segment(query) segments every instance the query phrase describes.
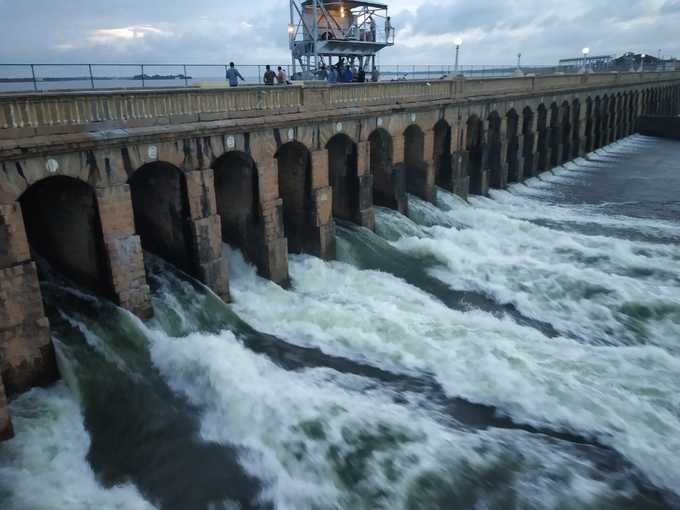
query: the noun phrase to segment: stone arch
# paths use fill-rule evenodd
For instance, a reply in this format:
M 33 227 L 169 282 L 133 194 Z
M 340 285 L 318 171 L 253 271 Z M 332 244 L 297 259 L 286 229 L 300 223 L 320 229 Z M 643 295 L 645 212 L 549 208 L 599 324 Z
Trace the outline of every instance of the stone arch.
M 404 174 L 399 169 L 395 169 L 393 161 L 393 140 L 388 131 L 382 128 L 377 128 L 369 135 L 370 153 L 370 171 L 373 177 L 373 202 L 377 205 L 395 209 L 405 214 L 407 208 L 406 203 Z
M 571 107 L 571 158 L 576 158 L 580 156 L 581 152 L 581 146 L 582 142 L 581 137 L 581 101 L 576 97 L 572 102 Z
M 593 109 L 594 107 L 593 100 L 589 95 L 586 99 L 586 108 L 585 129 L 584 152 L 586 154 L 592 151 L 594 147 L 594 124 L 593 119 L 594 113 Z
M 467 172 L 470 178 L 470 193 L 481 194 L 485 192 L 486 182 L 483 166 L 484 152 L 484 125 L 480 118 L 476 115 L 472 115 L 467 119 L 466 136 L 466 150 L 468 154 L 467 168 Z
M 105 247 L 96 194 L 92 186 L 79 179 L 60 175 L 45 178 L 29 186 L 19 197 L 27 238 L 33 258 L 44 260 L 53 268 L 80 285 L 107 297 L 113 297 L 113 285 Z
M 534 113 L 530 107 L 526 106 L 522 112 L 522 130 L 523 144 L 522 148 L 523 162 L 523 177 L 531 177 L 534 173 L 534 142 L 535 134 L 533 131 L 534 127 Z
M 548 126 L 548 111 L 545 105 L 542 102 L 537 109 L 537 127 L 538 135 L 536 153 L 538 158 L 537 167 L 538 172 L 547 170 L 549 161 L 549 134 L 550 132 Z
M 326 145 L 328 156 L 329 182 L 332 189 L 332 201 L 333 215 L 338 218 L 359 223 L 359 198 L 358 157 L 357 144 L 346 134 L 338 133 L 329 140 Z
M 453 190 L 453 175 L 451 150 L 452 130 L 448 122 L 444 119 L 440 119 L 434 126 L 433 163 L 434 161 L 435 181 L 436 185 L 448 190 Z
M 192 246 L 190 227 L 190 216 L 186 178 L 182 170 L 172 164 L 161 161 L 157 161 L 143 165 L 133 173 L 128 182 L 130 186 L 136 232 L 140 236 L 143 249 L 159 256 L 191 275 L 196 275 Z
M 217 213 L 220 217 L 222 240 L 242 250 L 246 258 L 259 265 L 259 254 L 263 247 L 262 216 L 260 212 L 259 181 L 257 167 L 251 156 L 245 152 L 235 150 L 226 152 L 216 159 L 211 166 L 214 173 L 214 183 Z
M 519 154 L 520 150 L 519 143 L 520 143 L 519 130 L 519 115 L 515 109 L 511 108 L 507 114 L 507 150 L 508 182 L 521 182 L 523 173 L 523 168 L 520 162 Z
M 560 113 L 561 113 L 560 107 L 554 101 L 550 107 L 550 126 L 549 149 L 550 158 L 548 163 L 550 168 L 556 167 L 559 163 L 561 159 L 561 146 L 560 142 L 562 138 Z
M 490 171 L 490 187 L 502 189 L 505 185 L 505 177 L 502 170 L 502 156 L 501 127 L 502 119 L 497 111 L 492 111 L 487 118 L 488 125 L 487 140 L 487 154 L 488 167 Z
M 312 183 L 311 154 L 305 145 L 296 141 L 290 141 L 280 146 L 275 154 L 278 164 L 278 172 L 279 194 L 283 202 L 283 219 L 285 235 L 288 239 L 289 251 L 295 253 L 317 253 L 320 249 L 319 242 L 314 233 L 315 227 L 312 198 Z
M 559 155 L 558 164 L 565 163 L 571 159 L 572 126 L 571 121 L 571 108 L 568 101 L 564 100 L 560 107 L 560 140 L 561 152 Z

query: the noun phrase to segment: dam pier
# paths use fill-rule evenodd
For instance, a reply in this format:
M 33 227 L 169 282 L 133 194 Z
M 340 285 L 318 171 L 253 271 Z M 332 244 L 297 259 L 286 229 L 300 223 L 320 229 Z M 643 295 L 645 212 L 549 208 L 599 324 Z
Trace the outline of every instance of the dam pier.
M 230 300 L 228 265 L 222 254 L 223 241 L 240 249 L 261 275 L 284 286 L 288 281 L 288 253 L 307 253 L 329 260 L 335 256 L 335 217 L 373 230 L 375 204 L 408 213 L 407 192 L 434 203 L 437 185 L 464 198 L 534 176 L 636 132 L 639 118 L 680 113 L 680 71 L 529 76 L 481 79 L 450 78 L 441 80 L 222 89 L 159 89 L 0 94 L 0 440 L 13 437 L 7 399 L 33 387 L 49 384 L 59 376 L 39 282 L 39 264 L 48 264 L 64 276 L 145 319 L 152 313 L 143 252 L 152 252 L 204 283 L 225 301 Z

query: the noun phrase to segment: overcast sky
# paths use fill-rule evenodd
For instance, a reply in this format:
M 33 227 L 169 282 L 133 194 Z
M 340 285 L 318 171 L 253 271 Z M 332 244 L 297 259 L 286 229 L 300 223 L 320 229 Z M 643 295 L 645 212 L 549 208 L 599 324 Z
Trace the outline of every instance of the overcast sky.
M 223 63 L 231 59 L 241 63 L 283 63 L 289 60 L 287 44 L 288 1 L 282 0 L 0 0 L 0 63 L 27 62 L 152 62 Z M 382 52 L 381 63 L 428 64 L 453 62 L 453 40 L 462 36 L 461 64 L 503 64 L 515 62 L 517 53 L 522 51 L 524 63 L 555 63 L 558 59 L 579 55 L 582 47 L 589 46 L 594 54 L 617 54 L 627 51 L 642 51 L 655 55 L 660 48 L 664 55 L 680 56 L 680 0 L 387 0 L 397 31 L 397 46 Z

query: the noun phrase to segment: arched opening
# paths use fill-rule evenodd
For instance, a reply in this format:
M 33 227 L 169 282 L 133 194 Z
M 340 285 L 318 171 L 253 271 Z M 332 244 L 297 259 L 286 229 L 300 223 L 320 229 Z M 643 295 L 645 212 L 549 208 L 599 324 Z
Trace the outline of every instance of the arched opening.
M 572 103 L 571 110 L 571 158 L 577 158 L 580 154 L 581 138 L 580 140 L 581 118 L 581 105 L 579 99 L 574 99 Z
M 584 152 L 587 154 L 593 150 L 593 128 L 594 130 L 593 121 L 593 101 L 591 97 L 586 97 L 586 116 L 585 135 L 585 139 Z
M 471 115 L 467 122 L 466 143 L 466 149 L 468 153 L 468 162 L 467 166 L 470 179 L 470 193 L 482 194 L 483 180 L 482 174 L 483 152 L 483 124 L 480 118 L 475 115 Z
M 402 178 L 401 182 L 395 175 L 393 160 L 393 141 L 391 136 L 385 129 L 379 128 L 372 132 L 369 137 L 370 149 L 370 168 L 373 178 L 373 201 L 376 205 L 395 209 L 399 209 L 399 201 L 397 197 L 405 193 L 405 187 Z
M 490 186 L 494 188 L 500 188 L 504 187 L 504 182 L 501 166 L 501 118 L 497 111 L 492 111 L 488 118 L 488 133 L 487 137 L 488 143 L 488 167 L 490 170 Z
M 217 211 L 221 219 L 222 239 L 231 245 L 240 248 L 246 257 L 252 261 L 257 261 L 262 242 L 261 224 L 262 220 L 259 211 L 258 174 L 256 166 L 252 158 L 247 153 L 239 151 L 230 151 L 219 157 L 212 165 L 214 172 L 214 183 Z
M 452 166 L 451 143 L 452 131 L 450 125 L 443 118 L 434 125 L 434 150 L 433 159 L 435 167 L 435 179 L 436 185 L 448 190 L 453 190 L 453 184 Z
M 596 96 L 594 103 L 593 110 L 593 150 L 601 148 L 602 143 L 602 101 L 600 97 Z
M 325 146 L 328 152 L 329 181 L 332 188 L 333 197 L 332 199 L 333 215 L 338 218 L 350 221 L 359 222 L 359 186 L 357 168 L 357 146 L 347 135 L 339 133 L 332 137 Z
M 406 175 L 407 192 L 425 198 L 423 191 L 427 188 L 427 175 L 424 158 L 424 134 L 422 130 L 418 125 L 412 124 L 404 131 L 404 164 Z
M 508 144 L 507 149 L 508 181 L 513 182 L 519 182 L 521 179 L 522 171 L 519 167 L 519 160 L 518 156 L 519 150 L 519 135 L 518 131 L 519 127 L 519 117 L 517 113 L 513 108 L 507 114 L 507 138 Z
M 522 115 L 522 125 L 523 145 L 522 150 L 524 161 L 523 176 L 528 177 L 533 176 L 533 170 L 534 134 L 532 131 L 533 126 L 534 114 L 530 107 L 526 106 L 524 109 Z
M 311 159 L 309 151 L 304 145 L 296 141 L 292 141 L 282 145 L 275 154 L 278 164 L 279 195 L 283 202 L 283 217 L 285 234 L 288 239 L 289 251 L 295 253 L 309 252 L 315 254 L 318 250 L 318 242 L 314 242 L 314 215 L 312 210 L 311 187 Z
M 547 170 L 548 163 L 549 133 L 547 122 L 547 109 L 544 104 L 540 104 L 537 110 L 537 129 L 538 133 L 537 148 L 536 152 L 538 156 L 538 169 L 540 172 Z
M 558 163 L 565 163 L 571 159 L 571 131 L 572 127 L 571 122 L 571 110 L 568 102 L 564 101 L 561 106 L 560 111 L 560 142 L 562 151 Z
M 129 181 L 133 205 L 135 226 L 140 237 L 143 249 L 161 257 L 189 274 L 195 274 L 193 260 L 189 219 L 190 215 L 185 175 L 178 167 L 166 162 L 153 162 L 141 166 L 132 176 Z
M 550 155 L 549 166 L 550 168 L 555 167 L 559 164 L 561 156 L 560 151 L 561 130 L 560 127 L 560 109 L 555 102 L 550 105 Z
M 113 293 L 110 271 L 104 243 L 96 196 L 92 186 L 78 179 L 64 176 L 53 176 L 37 182 L 30 186 L 19 198 L 28 240 L 33 258 L 46 261 L 50 266 L 68 278 L 88 289 L 108 297 Z

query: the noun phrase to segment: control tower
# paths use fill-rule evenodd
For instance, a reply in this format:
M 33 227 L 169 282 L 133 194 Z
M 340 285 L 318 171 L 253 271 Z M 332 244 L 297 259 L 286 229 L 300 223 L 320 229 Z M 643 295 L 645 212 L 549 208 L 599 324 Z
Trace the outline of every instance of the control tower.
M 317 70 L 323 65 L 334 65 L 341 59 L 350 65 L 362 66 L 368 72 L 375 66 L 375 55 L 383 48 L 394 45 L 395 30 L 391 23 L 386 4 L 369 1 L 351 0 L 290 0 L 290 23 L 288 29 L 293 68 L 293 73 L 298 77 L 304 79 L 315 79 Z

